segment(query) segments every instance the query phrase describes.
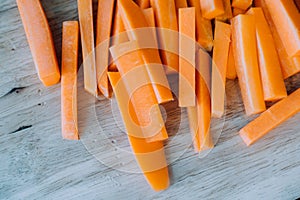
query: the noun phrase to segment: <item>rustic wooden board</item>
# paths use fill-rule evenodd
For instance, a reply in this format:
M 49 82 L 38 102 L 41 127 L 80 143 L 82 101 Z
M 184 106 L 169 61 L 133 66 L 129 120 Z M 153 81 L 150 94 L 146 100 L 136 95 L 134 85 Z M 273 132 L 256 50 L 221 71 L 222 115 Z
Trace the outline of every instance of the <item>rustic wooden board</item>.
M 193 152 L 188 126 L 186 111 L 176 108 L 177 101 L 164 106 L 168 113 L 167 126 L 171 136 L 169 141 L 166 145 L 166 150 L 170 164 L 171 186 L 168 190 L 158 193 L 152 191 L 139 171 L 133 158 L 117 112 L 115 101 L 104 100 L 98 101 L 87 95 L 79 83 L 79 122 L 82 141 L 76 142 L 65 141 L 61 139 L 60 130 L 60 84 L 46 89 L 38 80 L 15 2 L 11 0 L 1 0 L 0 5 L 0 162 L 0 199 L 145 199 L 200 199 L 292 199 L 300 197 L 300 159 L 299 114 L 292 118 L 248 149 L 237 134 L 239 129 L 253 119 L 245 116 L 237 81 L 227 81 L 227 113 L 223 124 L 218 121 L 213 122 L 213 130 L 215 134 L 216 148 L 207 155 L 199 157 Z M 77 7 L 76 0 L 42 0 L 53 33 L 58 55 L 60 55 L 61 31 L 61 25 L 64 20 L 77 20 Z M 289 93 L 300 87 L 300 74 L 286 81 Z M 170 81 L 176 82 L 173 76 Z

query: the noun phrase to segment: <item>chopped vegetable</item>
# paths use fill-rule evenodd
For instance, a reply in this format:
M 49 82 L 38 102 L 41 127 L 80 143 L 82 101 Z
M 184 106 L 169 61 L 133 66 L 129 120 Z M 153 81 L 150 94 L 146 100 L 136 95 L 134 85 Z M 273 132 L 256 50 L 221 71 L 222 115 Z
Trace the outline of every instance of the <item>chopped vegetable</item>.
M 231 9 L 233 10 L 233 17 L 234 17 L 240 14 L 244 14 L 248 11 L 242 9 L 236 8 Z
M 59 82 L 60 78 L 60 73 L 57 60 L 51 31 L 48 22 L 41 4 L 39 0 L 17 0 L 17 3 L 19 11 L 23 24 L 27 39 L 31 52 L 35 65 L 39 78 L 45 86 L 51 86 Z
M 253 0 L 232 0 L 232 7 L 237 8 L 244 10 L 247 10 L 252 4 Z
M 217 20 L 224 21 L 224 22 L 231 19 L 233 17 L 232 12 L 231 1 L 229 0 L 222 0 L 223 2 L 224 10 L 224 14 L 221 15 L 216 17 Z
M 229 47 L 229 51 L 228 58 L 227 67 L 226 78 L 229 79 L 233 80 L 237 78 L 237 74 L 236 71 L 234 58 L 233 53 L 232 46 L 232 42 L 231 42 Z
M 150 7 L 150 0 L 136 0 L 134 1 L 138 4 L 136 5 L 139 5 L 140 8 L 145 9 Z
M 211 19 L 216 18 L 216 17 L 221 15 L 225 13 L 224 6 L 222 0 L 200 0 L 200 1 L 202 16 L 207 19 Z
M 180 8 L 187 8 L 188 7 L 187 2 L 187 0 L 175 0 L 175 4 L 177 12 Z

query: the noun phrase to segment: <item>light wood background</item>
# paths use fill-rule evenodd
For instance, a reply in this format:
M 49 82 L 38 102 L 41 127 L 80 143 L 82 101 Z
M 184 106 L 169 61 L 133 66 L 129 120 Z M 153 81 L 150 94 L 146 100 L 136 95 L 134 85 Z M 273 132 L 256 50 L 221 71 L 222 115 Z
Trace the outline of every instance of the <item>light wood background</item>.
M 238 135 L 238 130 L 254 118 L 245 117 L 237 81 L 227 81 L 227 114 L 223 120 L 215 121 L 212 128 L 215 135 L 216 147 L 206 155 L 199 157 L 193 152 L 187 119 L 186 112 L 176 108 L 177 101 L 163 106 L 168 114 L 167 127 L 171 136 L 169 141 L 166 145 L 166 151 L 170 165 L 171 186 L 168 190 L 158 193 L 153 192 L 138 169 L 130 151 L 120 120 L 114 100 L 107 100 L 97 101 L 82 90 L 82 76 L 80 75 L 78 105 L 80 131 L 82 140 L 78 142 L 62 140 L 60 130 L 60 84 L 46 89 L 38 80 L 15 2 L 14 0 L 0 0 L 0 199 L 294 199 L 300 196 L 300 114 L 289 120 L 251 147 L 247 148 Z M 61 30 L 61 25 L 64 20 L 77 20 L 77 7 L 76 0 L 42 0 L 54 37 L 58 55 L 60 58 Z M 289 93 L 300 87 L 300 76 L 297 75 L 286 81 Z M 176 82 L 173 76 L 170 82 Z

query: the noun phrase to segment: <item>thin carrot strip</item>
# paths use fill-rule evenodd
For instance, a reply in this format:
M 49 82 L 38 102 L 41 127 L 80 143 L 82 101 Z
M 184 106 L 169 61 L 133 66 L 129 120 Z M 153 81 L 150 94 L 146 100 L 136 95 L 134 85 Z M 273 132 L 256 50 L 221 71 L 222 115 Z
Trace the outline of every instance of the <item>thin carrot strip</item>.
M 148 8 L 143 10 L 143 13 L 147 22 L 149 26 L 150 27 L 151 27 L 153 33 L 152 33 L 154 37 L 154 44 L 157 48 L 158 46 L 158 40 L 156 34 L 156 30 L 155 19 L 154 12 L 153 8 Z
M 224 10 L 224 14 L 221 15 L 216 17 L 217 20 L 224 21 L 224 22 L 231 19 L 233 17 L 232 12 L 231 1 L 229 0 L 222 0 L 223 2 Z
M 244 10 L 247 10 L 252 4 L 253 0 L 232 0 L 232 7 L 237 8 Z
M 287 53 L 282 41 L 281 40 L 278 33 L 267 6 L 265 0 L 255 0 L 255 6 L 260 7 L 263 9 L 265 17 L 266 17 L 268 23 L 273 36 L 278 55 L 280 60 L 281 68 L 283 75 L 284 79 L 285 79 L 299 72 L 300 72 L 300 56 L 295 56 L 294 58 L 290 58 Z
M 203 17 L 208 19 L 212 19 L 225 13 L 223 2 L 220 0 L 200 0 L 201 10 Z
M 199 45 L 203 48 L 208 51 L 211 51 L 213 46 L 213 39 L 212 26 L 211 21 L 202 17 L 200 2 L 199 0 L 188 0 L 188 5 L 191 7 L 195 7 L 196 17 L 196 39 Z
M 195 106 L 196 102 L 195 91 L 195 71 L 196 73 L 195 66 L 196 66 L 195 59 L 196 46 L 195 43 L 195 8 L 180 8 L 179 11 L 179 55 L 180 53 L 179 62 L 179 95 L 178 99 L 180 107 L 186 107 Z
M 61 108 L 62 130 L 62 136 L 64 139 L 77 140 L 79 139 L 77 119 L 77 77 L 78 55 L 78 50 L 79 30 L 78 21 L 68 21 L 63 23 L 62 49 L 62 64 L 61 87 Z
M 128 102 L 125 100 L 124 102 L 124 95 L 130 96 L 126 91 L 126 87 L 121 77 L 120 73 L 116 72 L 109 72 L 108 75 L 114 91 L 115 96 L 117 100 L 120 111 L 125 124 L 129 141 L 136 158 L 137 162 L 149 184 L 153 189 L 153 190 L 158 191 L 167 189 L 169 185 L 169 177 L 167 164 L 164 151 L 163 143 L 159 141 L 150 143 L 145 139 L 134 137 L 130 131 L 142 132 L 140 128 L 130 129 L 130 116 L 126 113 L 128 113 Z
M 227 67 L 229 48 L 231 39 L 231 26 L 225 23 L 216 20 L 215 25 L 214 48 L 213 52 L 212 65 L 212 92 L 211 97 L 212 117 L 218 118 L 222 117 L 224 113 L 225 99 L 225 91 L 226 79 Z
M 157 48 L 155 36 L 149 27 L 149 25 L 142 11 L 135 3 L 130 0 L 119 0 L 120 12 L 125 26 L 129 36 L 131 40 L 137 40 L 140 50 L 139 52 L 144 60 L 148 74 L 152 84 L 153 89 L 155 93 L 158 103 L 162 103 L 167 102 L 173 100 L 173 98 L 163 66 L 161 63 L 160 57 Z M 143 27 L 145 29 L 139 29 Z M 148 47 L 150 49 L 144 49 Z M 150 47 L 148 46 L 150 42 Z M 147 41 L 144 39 L 147 38 Z
M 245 15 L 239 15 L 232 19 L 232 40 L 235 63 L 243 100 L 247 116 L 248 115 L 256 114 L 265 110 L 266 109 L 263 92 L 257 57 L 255 25 L 255 21 L 253 16 Z
M 299 89 L 287 97 L 277 103 L 271 107 L 257 118 L 242 129 L 241 129 L 239 133 L 242 138 L 244 141 L 248 146 L 254 143 L 265 135 L 270 131 L 275 128 L 282 123 L 287 120 L 291 117 L 299 112 L 300 112 L 300 89 Z
M 80 25 L 81 41 L 82 50 L 83 58 L 84 82 L 84 86 L 86 91 L 95 96 L 99 95 L 98 94 L 97 82 L 96 75 L 96 65 L 94 47 L 94 38 L 93 15 L 93 11 L 92 7 L 93 1 L 91 0 L 77 0 L 78 6 L 78 12 Z
M 260 70 L 265 101 L 273 101 L 281 99 L 287 96 L 287 94 L 280 66 L 280 62 L 277 53 L 273 38 L 267 22 L 264 16 L 263 12 L 261 8 L 252 8 L 246 13 L 255 17 L 255 21 L 256 27 L 256 40 L 258 53 L 259 63 Z
M 230 43 L 229 50 L 228 58 L 227 67 L 226 78 L 229 79 L 233 80 L 237 78 L 237 75 L 235 66 L 234 55 L 233 57 L 232 43 Z
M 300 13 L 297 8 L 293 1 L 294 0 L 276 0 L 278 1 L 270 0 L 265 0 L 267 6 L 279 35 L 281 39 L 289 57 L 298 56 L 300 56 Z
M 188 7 L 187 2 L 187 0 L 175 0 L 175 6 L 177 11 L 181 8 L 187 8 Z
M 108 80 L 107 73 L 109 62 L 109 50 L 111 30 L 113 16 L 114 6 L 114 0 L 99 0 L 98 3 L 97 25 L 96 46 L 96 64 L 97 78 L 98 88 L 102 94 L 106 97 L 110 97 L 109 84 Z
M 232 9 L 233 11 L 233 17 L 234 17 L 240 14 L 244 14 L 248 11 L 246 10 L 245 10 L 238 8 L 234 8 Z
M 59 82 L 60 78 L 60 73 L 57 60 L 51 31 L 48 22 L 41 4 L 39 0 L 17 0 L 17 3 L 19 11 L 23 24 L 27 39 L 31 52 L 39 78 L 45 86 L 51 86 Z
M 145 9 L 150 7 L 150 0 L 136 0 L 134 1 L 138 4 L 136 5 L 139 5 L 140 8 Z

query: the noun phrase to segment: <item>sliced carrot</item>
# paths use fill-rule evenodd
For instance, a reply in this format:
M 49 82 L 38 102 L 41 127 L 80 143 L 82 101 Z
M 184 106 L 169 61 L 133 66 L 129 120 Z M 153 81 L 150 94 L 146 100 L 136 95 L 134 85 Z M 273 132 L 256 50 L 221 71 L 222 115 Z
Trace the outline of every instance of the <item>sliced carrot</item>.
M 263 92 L 257 57 L 256 41 L 255 20 L 253 16 L 245 15 L 238 15 L 232 19 L 232 38 L 233 50 L 236 68 L 238 78 L 246 113 L 248 115 L 256 114 L 261 112 L 266 109 Z
M 237 8 L 244 10 L 247 10 L 252 4 L 253 0 L 232 0 L 232 7 Z
M 212 19 L 225 13 L 223 2 L 220 0 L 200 0 L 201 10 L 203 17 L 207 19 Z
M 92 0 L 77 0 L 78 6 L 78 11 L 80 26 L 81 38 L 81 42 L 83 58 L 84 81 L 84 86 L 86 91 L 95 96 L 99 95 L 98 94 L 97 82 L 96 75 L 96 65 L 94 47 L 94 38 L 93 15 L 93 10 L 92 6 L 93 2 Z
M 290 58 L 287 53 L 282 41 L 281 40 L 278 33 L 269 11 L 266 4 L 265 0 L 255 0 L 255 6 L 260 7 L 262 7 L 263 10 L 273 36 L 274 41 L 276 46 L 277 52 L 280 60 L 281 68 L 283 75 L 284 79 L 285 79 L 299 72 L 300 72 L 300 56 L 295 56 L 294 58 Z
M 280 64 L 273 38 L 267 22 L 264 16 L 264 14 L 261 8 L 252 8 L 246 13 L 255 17 L 255 21 L 256 27 L 256 38 L 260 70 L 265 101 L 273 101 L 281 99 L 287 96 L 285 85 L 281 71 Z
M 187 8 L 188 6 L 187 4 L 187 0 L 175 0 L 176 11 L 177 10 L 178 12 L 178 9 L 183 8 Z
M 223 2 L 224 10 L 224 14 L 221 15 L 216 17 L 217 20 L 224 21 L 230 20 L 233 17 L 232 12 L 231 1 L 229 0 L 222 0 Z
M 114 0 L 99 0 L 98 3 L 97 25 L 96 46 L 96 64 L 97 78 L 98 88 L 102 94 L 106 97 L 110 97 L 109 84 L 108 80 L 107 73 L 109 62 L 109 51 L 110 39 L 112 23 L 114 7 Z
M 233 80 L 237 78 L 237 75 L 235 66 L 234 55 L 233 57 L 232 43 L 230 43 L 229 50 L 228 58 L 227 67 L 226 78 L 229 79 Z
M 78 50 L 79 30 L 78 21 L 68 21 L 63 23 L 62 49 L 62 64 L 61 87 L 61 104 L 62 136 L 64 139 L 77 140 L 79 139 L 77 117 L 77 77 L 78 55 Z
M 295 4 L 294 5 L 293 0 L 276 0 L 278 1 L 270 0 L 265 0 L 267 6 L 279 35 L 281 39 L 289 57 L 298 56 L 300 56 L 300 13 L 297 8 Z
M 195 152 L 200 152 L 200 141 L 198 131 L 198 123 L 197 110 L 197 106 L 193 106 L 191 107 L 187 107 L 188 116 L 190 129 L 192 135 L 192 139 Z
M 300 89 L 299 89 L 287 97 L 275 104 L 253 121 L 240 130 L 240 135 L 244 141 L 248 146 L 254 143 L 265 135 L 270 131 L 275 128 L 282 123 L 287 120 L 291 117 L 299 112 L 300 112 Z
M 117 65 L 119 71 L 127 87 L 127 91 L 130 95 L 133 105 L 135 111 L 138 119 L 137 124 L 144 128 L 144 134 L 150 142 L 167 139 L 168 137 L 167 133 L 157 100 L 150 81 L 145 65 L 144 61 L 139 51 L 138 44 L 135 40 L 131 42 L 123 43 L 116 46 L 110 48 L 111 53 Z
M 244 14 L 248 11 L 246 10 L 245 10 L 238 8 L 234 8 L 232 9 L 233 11 L 233 17 L 234 17 L 240 14 Z
M 196 102 L 195 89 L 195 71 L 196 73 L 195 66 L 196 66 L 195 59 L 196 46 L 195 35 L 195 8 L 180 8 L 178 13 L 179 19 L 179 56 L 180 54 L 179 61 L 179 95 L 178 99 L 180 107 L 186 107 L 195 106 Z
M 117 100 L 119 108 L 121 112 L 127 131 L 129 141 L 136 158 L 136 160 L 150 186 L 156 191 L 164 190 L 168 188 L 169 184 L 169 177 L 167 164 L 164 151 L 163 143 L 158 141 L 150 143 L 145 139 L 139 138 L 133 136 L 130 131 L 141 132 L 141 129 L 136 128 L 134 131 L 130 129 L 127 122 L 130 117 L 125 113 L 128 113 L 128 102 L 124 101 L 124 95 L 130 96 L 126 92 L 126 87 L 121 77 L 120 73 L 116 72 L 109 72 L 108 75 L 114 91 L 115 96 Z
M 177 14 L 174 0 L 163 0 L 165 1 L 157 0 L 150 0 L 151 5 L 154 9 L 156 24 L 160 29 L 158 32 L 158 36 L 159 44 L 161 51 L 161 55 L 162 61 L 166 68 L 167 73 L 178 72 L 179 67 L 179 63 L 178 50 L 179 50 L 178 43 L 178 36 L 177 31 L 178 33 Z
M 202 17 L 200 2 L 199 0 L 188 0 L 188 5 L 191 7 L 195 7 L 196 17 L 196 39 L 199 45 L 203 48 L 208 51 L 211 51 L 213 46 L 213 39 L 212 26 L 211 21 Z
M 150 0 L 135 0 L 135 1 L 139 6 L 140 8 L 145 9 L 150 7 Z
M 27 39 L 31 52 L 35 65 L 39 78 L 45 86 L 50 86 L 55 84 L 59 82 L 60 78 L 60 73 L 57 60 L 51 31 L 48 22 L 41 4 L 39 0 L 17 0 L 18 9 L 22 20 L 26 35 Z
M 157 49 L 157 45 L 155 43 L 156 39 L 151 28 L 144 28 L 149 26 L 147 20 L 144 15 L 142 10 L 133 2 L 130 0 L 119 0 L 119 11 L 129 36 L 131 40 L 136 40 L 139 45 L 141 55 L 145 62 L 147 71 L 152 84 L 153 89 L 155 93 L 158 103 L 162 103 L 167 102 L 173 100 L 173 98 L 163 66 L 160 59 L 159 53 Z M 150 44 L 150 49 L 143 49 L 145 48 L 149 48 L 149 42 Z M 144 39 L 147 38 L 147 41 Z
M 226 80 L 227 66 L 229 49 L 231 38 L 231 26 L 228 24 L 219 21 L 215 21 L 215 28 L 214 45 L 212 63 L 212 90 L 211 97 L 212 117 L 218 118 L 222 117 L 224 113 L 225 99 L 225 90 Z

